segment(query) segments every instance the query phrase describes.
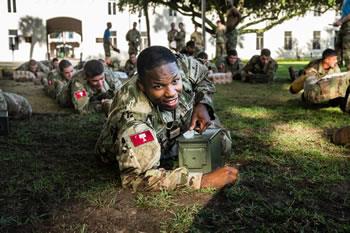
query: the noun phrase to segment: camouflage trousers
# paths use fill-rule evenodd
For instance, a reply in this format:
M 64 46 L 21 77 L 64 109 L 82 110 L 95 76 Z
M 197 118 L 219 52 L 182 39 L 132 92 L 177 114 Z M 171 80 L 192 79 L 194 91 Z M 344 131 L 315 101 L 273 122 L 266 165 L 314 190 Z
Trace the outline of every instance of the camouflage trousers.
M 226 33 L 226 50 L 229 51 L 235 49 L 236 49 L 237 45 L 238 34 L 238 30 L 235 29 L 231 31 Z
M 341 27 L 336 39 L 335 48 L 336 49 L 339 63 L 342 65 L 345 63 L 345 65 L 347 68 L 350 64 L 350 22 L 347 22 Z
M 32 108 L 30 104 L 27 99 L 22 96 L 13 93 L 3 92 L 0 89 L 0 110 L 5 111 L 7 111 L 9 116 L 12 118 L 17 119 L 23 119 L 28 118 L 31 116 L 32 112 Z
M 330 75 L 328 78 L 327 76 L 319 80 L 317 77 L 312 76 L 307 79 L 304 84 L 304 94 L 303 94 L 305 102 L 312 104 L 321 104 L 334 99 L 341 97 L 345 97 L 346 91 L 349 85 L 350 73 L 343 73 L 335 75 Z
M 128 54 L 132 54 L 133 53 L 137 55 L 138 51 L 138 45 L 135 43 L 129 42 L 129 45 Z
M 216 56 L 217 58 L 225 55 L 226 54 L 225 47 L 225 43 L 217 43 L 216 46 Z

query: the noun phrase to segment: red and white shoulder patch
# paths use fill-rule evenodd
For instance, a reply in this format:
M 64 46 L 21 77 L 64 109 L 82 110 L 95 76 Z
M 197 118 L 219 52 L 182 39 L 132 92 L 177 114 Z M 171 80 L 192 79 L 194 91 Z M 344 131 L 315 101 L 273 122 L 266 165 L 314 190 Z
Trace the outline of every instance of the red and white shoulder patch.
M 148 130 L 137 134 L 131 135 L 129 136 L 132 142 L 135 147 L 139 146 L 148 142 L 154 141 L 154 138 L 150 130 Z
M 74 94 L 75 98 L 79 100 L 81 98 L 87 96 L 87 93 L 84 88 L 83 90 L 81 90 L 74 92 Z

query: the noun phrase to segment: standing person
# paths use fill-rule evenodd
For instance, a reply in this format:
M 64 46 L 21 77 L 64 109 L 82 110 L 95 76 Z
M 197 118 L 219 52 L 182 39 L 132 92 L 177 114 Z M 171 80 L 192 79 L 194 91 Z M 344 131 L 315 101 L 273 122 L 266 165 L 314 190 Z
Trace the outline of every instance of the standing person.
M 216 38 L 216 56 L 217 58 L 223 56 L 225 53 L 225 33 L 226 29 L 224 24 L 219 20 L 215 23 L 217 24 L 216 33 L 214 37 Z
M 341 14 L 341 18 L 332 24 L 335 26 L 340 26 L 340 30 L 338 34 L 335 46 L 337 53 L 339 62 L 342 66 L 345 61 L 345 65 L 349 71 L 350 67 L 350 16 L 350 0 L 344 0 L 342 5 Z
M 179 31 L 177 32 L 175 36 L 176 46 L 176 51 L 178 52 L 182 50 L 185 46 L 185 41 L 186 33 L 184 27 L 184 25 L 181 21 L 178 25 L 179 27 Z
M 96 151 L 103 161 L 116 162 L 119 169 L 123 187 L 132 189 L 136 191 L 149 190 L 155 191 L 179 189 L 187 187 L 194 189 L 207 188 L 220 188 L 237 180 L 238 170 L 232 167 L 223 167 L 209 173 L 197 172 L 191 172 L 185 167 L 178 167 L 174 163 L 178 153 L 177 138 L 187 130 L 195 130 L 201 133 L 206 130 L 215 118 L 212 97 L 215 90 L 214 86 L 207 78 L 207 68 L 194 59 L 180 55 L 176 56 L 167 48 L 160 46 L 151 46 L 142 51 L 138 57 L 137 68 L 137 74 L 116 93 L 105 124 L 96 145 Z M 223 150 L 230 155 L 231 148 L 229 135 L 223 132 L 221 139 Z
M 177 50 L 176 49 L 176 44 L 175 37 L 178 31 L 175 27 L 176 26 L 174 22 L 171 23 L 171 28 L 169 32 L 168 30 L 167 37 L 169 44 L 169 49 Z
M 119 49 L 115 48 L 112 44 L 111 38 L 111 34 L 110 30 L 112 27 L 112 23 L 110 22 L 107 23 L 107 28 L 105 29 L 103 39 L 103 43 L 105 54 L 105 59 L 108 64 L 109 59 L 110 61 L 111 55 L 111 48 L 113 48 L 116 52 L 120 52 Z
M 195 24 L 195 30 L 191 35 L 191 40 L 195 42 L 195 45 L 197 53 L 202 52 L 204 48 L 203 36 L 202 33 L 197 31 L 198 28 Z
M 229 4 L 230 9 L 228 11 L 226 15 L 227 18 L 226 23 L 226 50 L 228 51 L 236 49 L 237 45 L 238 31 L 236 28 L 239 23 L 241 20 L 241 15 L 240 13 L 235 6 L 234 7 L 232 3 Z
M 140 32 L 136 29 L 137 25 L 137 24 L 135 21 L 133 24 L 133 28 L 128 31 L 126 35 L 126 40 L 128 41 L 129 47 L 128 53 L 130 54 L 132 53 L 137 54 L 138 52 L 138 48 L 140 45 L 141 40 L 141 36 Z

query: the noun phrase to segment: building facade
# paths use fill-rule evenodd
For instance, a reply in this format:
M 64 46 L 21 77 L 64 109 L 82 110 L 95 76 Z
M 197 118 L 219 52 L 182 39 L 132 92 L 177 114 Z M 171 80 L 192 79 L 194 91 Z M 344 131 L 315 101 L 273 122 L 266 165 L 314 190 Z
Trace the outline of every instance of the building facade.
M 5 0 L 0 2 L 0 61 L 14 61 L 19 62 L 28 60 L 31 54 L 33 58 L 40 60 L 55 56 L 86 59 L 91 58 L 104 58 L 102 39 L 107 22 L 112 22 L 111 34 L 113 43 L 121 50 L 121 54 L 111 54 L 123 60 L 127 58 L 128 45 L 125 36 L 127 32 L 132 26 L 133 22 L 137 22 L 142 36 L 142 49 L 148 45 L 145 19 L 141 12 L 130 13 L 128 9 L 118 9 L 116 0 L 77 0 L 73 1 L 65 0 Z M 239 45 L 237 49 L 240 56 L 246 59 L 258 53 L 261 48 L 269 48 L 272 52 L 272 56 L 278 58 L 317 57 L 326 47 L 334 47 L 335 34 L 337 29 L 329 25 L 334 22 L 337 17 L 335 11 L 329 11 L 321 15 L 314 12 L 302 17 L 292 19 L 261 34 L 244 34 L 239 37 Z M 187 34 L 188 41 L 194 29 L 190 18 L 160 6 L 155 8 L 149 7 L 151 44 L 168 46 L 167 35 L 171 22 L 184 22 Z M 207 52 L 212 59 L 215 53 L 215 40 L 212 36 L 207 34 Z

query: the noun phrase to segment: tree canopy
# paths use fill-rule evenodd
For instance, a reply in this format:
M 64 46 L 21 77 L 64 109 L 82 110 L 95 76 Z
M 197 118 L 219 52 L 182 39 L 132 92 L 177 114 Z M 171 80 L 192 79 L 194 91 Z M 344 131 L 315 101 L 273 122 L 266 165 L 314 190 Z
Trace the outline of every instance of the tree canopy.
M 296 16 L 304 16 L 308 11 L 316 9 L 325 12 L 330 9 L 339 9 L 342 0 L 287 0 L 234 0 L 233 3 L 238 9 L 242 15 L 242 20 L 238 27 L 240 34 L 259 32 L 263 32 L 283 22 Z M 184 1 L 168 0 L 149 0 L 148 4 L 152 6 L 162 5 L 179 12 L 184 15 L 191 17 L 193 23 L 200 27 L 202 26 L 201 9 L 201 0 L 188 0 Z M 217 16 L 221 21 L 225 22 L 225 15 L 229 7 L 229 0 L 206 0 L 206 14 L 205 23 L 206 31 L 210 33 L 214 32 L 216 27 L 215 20 L 208 19 L 208 16 L 213 14 Z M 135 11 L 143 8 L 142 1 L 134 0 L 122 0 L 117 3 L 122 10 L 125 6 L 129 6 L 131 11 Z M 263 27 L 256 28 L 253 26 L 261 23 L 263 23 Z

